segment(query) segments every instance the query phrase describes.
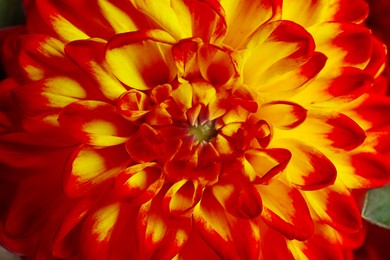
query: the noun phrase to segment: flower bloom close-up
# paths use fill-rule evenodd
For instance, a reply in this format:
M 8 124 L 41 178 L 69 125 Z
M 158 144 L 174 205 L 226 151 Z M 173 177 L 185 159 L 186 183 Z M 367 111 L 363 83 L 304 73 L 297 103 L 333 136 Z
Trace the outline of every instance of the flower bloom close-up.
M 364 0 L 145 0 L 24 0 L 27 24 L 0 31 L 2 65 L 7 76 L 0 84 L 0 246 L 29 259 L 272 259 L 353 259 L 354 252 L 364 241 L 360 201 L 366 190 L 390 184 L 390 98 L 385 96 L 381 83 L 386 62 L 386 48 L 364 24 L 370 10 Z

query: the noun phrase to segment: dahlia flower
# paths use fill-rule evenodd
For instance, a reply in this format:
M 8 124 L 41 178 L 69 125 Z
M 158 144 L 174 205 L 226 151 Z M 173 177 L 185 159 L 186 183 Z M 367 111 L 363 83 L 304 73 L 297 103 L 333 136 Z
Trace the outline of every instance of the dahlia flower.
M 0 243 L 9 250 L 34 259 L 339 259 L 353 258 L 353 250 L 363 242 L 358 195 L 366 189 L 382 186 L 390 182 L 388 154 L 390 99 L 380 94 L 373 84 L 385 66 L 386 47 L 363 25 L 369 10 L 363 0 L 300 1 L 284 0 L 81 0 L 24 0 L 27 17 L 26 26 L 5 30 L 1 35 L 2 59 L 8 78 L 1 82 L 0 146 L 1 178 Z

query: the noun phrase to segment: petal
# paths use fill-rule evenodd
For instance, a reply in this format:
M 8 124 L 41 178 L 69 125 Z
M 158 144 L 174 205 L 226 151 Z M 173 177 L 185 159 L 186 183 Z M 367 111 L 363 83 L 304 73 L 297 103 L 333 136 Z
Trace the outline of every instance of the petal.
M 257 1 L 253 2 L 249 1 L 244 1 L 240 2 L 232 0 L 221 0 L 220 3 L 225 11 L 228 31 L 223 42 L 229 46 L 236 48 L 240 46 L 250 35 L 253 32 L 259 27 L 270 20 L 275 20 L 280 18 L 281 14 L 282 1 Z
M 362 222 L 358 206 L 355 200 L 344 185 L 340 183 L 335 183 L 337 184 L 320 190 L 310 191 L 304 191 L 303 194 L 310 207 L 314 210 L 320 220 L 328 224 L 338 230 L 346 232 L 355 232 L 362 228 Z
M 364 153 L 359 153 L 351 156 L 350 161 L 351 169 L 347 171 L 340 177 L 343 182 L 348 185 L 348 187 L 357 189 L 360 188 L 373 188 L 382 186 L 388 184 L 390 181 L 390 168 L 388 165 L 388 157 L 380 154 Z
M 119 34 L 111 38 L 106 47 L 106 59 L 108 64 L 111 68 L 112 72 L 118 79 L 129 87 L 141 90 L 145 90 L 154 86 L 171 82 L 176 75 L 176 69 L 170 51 L 170 46 L 166 43 L 173 43 L 173 39 L 166 32 L 158 30 L 151 30 L 147 31 L 142 31 Z
M 182 77 L 186 79 L 189 78 L 194 78 L 198 76 L 199 70 L 197 62 L 197 50 L 198 52 L 200 41 L 196 39 L 185 39 L 179 42 L 172 47 L 172 55 L 174 59 L 176 66 Z
M 365 95 L 357 102 L 357 106 L 353 106 L 351 112 L 357 117 L 359 121 L 363 121 L 365 125 L 365 129 L 370 128 L 377 128 L 386 126 L 390 125 L 390 120 L 386 115 L 390 113 L 390 98 L 386 96 L 371 94 L 373 95 Z
M 221 13 L 221 8 L 218 2 L 214 0 L 198 1 L 177 0 L 171 1 L 161 1 L 157 2 L 151 1 L 131 0 L 132 3 L 139 11 L 152 18 L 154 22 L 164 30 L 171 34 L 174 38 L 179 39 L 194 37 L 199 37 L 206 42 L 213 41 L 213 42 L 225 34 L 226 30 L 226 25 Z
M 328 58 L 323 54 L 319 52 L 315 52 L 311 58 L 308 61 L 297 68 L 276 77 L 269 79 L 267 83 L 261 85 L 261 91 L 267 93 L 266 98 L 267 101 L 279 100 L 291 97 L 304 90 L 311 85 L 316 77 L 321 71 L 325 65 Z
M 221 180 L 211 188 L 211 190 L 214 196 L 218 201 L 226 210 L 230 214 L 235 217 L 247 219 L 252 219 L 260 215 L 262 208 L 262 201 L 260 196 L 258 192 L 255 188 L 253 184 L 244 179 L 235 176 L 225 180 Z
M 292 157 L 285 171 L 287 179 L 291 184 L 299 189 L 308 190 L 319 189 L 328 186 L 334 182 L 337 174 L 336 169 L 332 162 L 322 153 L 317 149 L 315 147 L 304 144 L 297 141 L 287 140 L 283 140 L 283 146 L 290 150 Z
M 345 150 L 347 151 L 352 150 L 360 146 L 366 138 L 366 133 L 356 122 L 349 117 L 343 114 L 335 112 L 324 112 L 324 110 L 316 109 L 309 109 L 305 122 L 297 128 L 282 133 L 275 130 L 275 136 L 286 136 L 288 134 L 289 136 L 304 137 L 305 143 L 322 147 L 320 146 Z
M 88 40 L 83 40 L 73 41 L 67 44 L 65 48 L 65 52 L 67 56 L 81 69 L 86 72 L 88 76 L 94 80 L 94 84 L 97 88 L 101 90 L 104 96 L 112 100 L 116 100 L 120 95 L 126 91 L 126 90 L 115 77 L 111 72 L 106 62 L 104 61 L 105 45 L 106 42 L 100 39 L 90 39 Z
M 244 170 L 246 175 L 250 176 L 250 180 L 256 183 L 267 183 L 275 176 L 283 171 L 289 162 L 291 158 L 291 154 L 289 150 L 278 148 L 271 149 L 266 149 L 262 150 L 252 149 L 245 151 Z
M 92 1 L 88 0 L 82 2 L 74 0 L 71 0 L 67 2 L 59 2 L 51 0 L 46 0 L 42 2 L 37 2 L 37 6 L 40 14 L 44 19 L 46 23 L 59 37 L 68 42 L 73 40 L 86 39 L 92 37 L 106 39 L 115 34 L 116 31 L 123 30 L 124 25 L 118 28 L 118 21 L 127 22 L 126 29 L 133 30 L 137 29 L 130 16 L 134 13 L 129 3 L 123 2 L 120 3 L 124 11 L 129 11 L 126 15 L 118 10 L 118 9 L 115 5 L 101 1 Z M 93 16 L 95 19 L 88 19 L 87 16 Z M 113 14 L 117 14 L 115 18 L 113 18 Z M 107 15 L 109 11 L 112 15 Z
M 126 142 L 135 131 L 136 127 L 120 116 L 116 111 L 115 107 L 107 103 L 99 101 L 85 100 L 87 101 L 74 102 L 63 108 L 58 118 L 58 121 L 61 127 L 68 131 L 77 139 L 84 143 L 99 146 L 110 146 L 120 144 Z
M 93 201 L 89 198 L 80 201 L 76 204 L 72 206 L 71 210 L 67 213 L 56 235 L 53 246 L 52 252 L 54 257 L 62 258 L 66 258 L 77 254 L 79 249 L 79 245 L 75 245 L 74 241 L 74 237 L 79 235 L 80 230 L 84 220 L 87 215 L 91 209 L 93 205 Z
M 107 205 L 101 206 L 92 213 L 88 217 L 82 231 L 85 239 L 84 238 L 81 242 L 83 246 L 82 254 L 84 258 L 88 258 L 90 259 L 104 257 L 102 258 L 109 259 L 109 249 L 111 245 L 111 241 L 113 232 L 117 224 L 120 212 L 120 203 L 112 203 Z
M 316 50 L 325 54 L 328 58 L 328 60 L 323 73 L 347 66 L 351 66 L 362 69 L 367 65 L 372 55 L 373 43 L 373 39 L 370 31 L 364 27 L 347 23 L 324 23 L 311 27 L 309 30 L 313 37 L 316 44 Z
M 373 78 L 364 70 L 353 67 L 343 67 L 338 70 L 330 71 L 326 74 L 322 74 L 313 81 L 311 85 L 300 93 L 294 99 L 301 101 L 305 103 L 324 102 L 334 100 L 339 100 L 343 102 L 351 100 L 351 101 L 359 97 L 370 89 L 373 83 Z M 307 96 L 313 97 L 308 101 Z
M 261 215 L 264 222 L 269 226 L 280 232 L 288 239 L 306 240 L 306 239 L 310 238 L 313 233 L 313 223 L 305 200 L 301 194 L 297 189 L 292 188 L 280 181 L 276 180 L 265 186 L 259 184 L 256 188 L 262 196 L 264 209 Z
M 142 202 L 140 203 L 146 202 L 153 198 L 159 191 L 164 183 L 164 179 L 162 177 L 162 171 L 160 167 L 157 163 L 146 163 L 144 164 L 139 164 L 131 166 L 125 169 L 119 173 L 116 179 L 116 188 L 117 192 L 120 197 L 135 203 Z
M 172 185 L 165 195 L 163 199 L 163 206 L 170 215 L 180 215 L 186 212 L 192 208 L 196 205 L 200 198 L 200 193 L 201 189 L 198 188 L 198 184 L 190 180 L 182 180 Z
M 162 143 L 162 139 L 161 141 L 161 136 L 155 129 L 150 126 L 146 124 L 142 124 L 139 129 L 139 131 L 130 138 L 126 143 L 126 148 L 130 156 L 137 162 L 141 163 L 150 162 L 156 159 L 159 155 L 157 149 L 157 145 Z
M 359 23 L 363 22 L 368 17 L 368 6 L 366 2 L 361 0 L 335 0 L 329 1 L 319 0 L 299 0 L 301 1 L 284 0 L 283 5 L 282 16 L 284 20 L 291 20 L 305 26 L 306 28 L 316 24 L 328 21 Z
M 72 64 L 66 58 L 64 54 L 64 44 L 57 39 L 46 35 L 34 34 L 24 35 L 19 37 L 18 42 L 19 49 L 18 54 L 18 61 L 21 71 L 21 76 L 19 73 L 18 77 L 23 76 L 23 79 L 33 81 L 40 80 L 59 73 L 60 72 L 66 72 L 72 70 Z
M 146 259 L 150 258 L 159 259 L 172 259 L 183 247 L 188 239 L 191 228 L 191 219 L 185 216 L 171 216 L 164 214 L 164 211 L 162 207 L 163 203 L 162 201 L 167 187 L 165 187 L 152 201 L 143 205 L 139 212 L 137 222 L 137 231 L 140 250 L 143 257 L 140 259 Z
M 65 191 L 69 196 L 74 197 L 82 196 L 91 192 L 99 187 L 102 188 L 101 184 L 107 183 L 106 181 L 114 177 L 125 167 L 129 160 L 128 155 L 123 146 L 116 146 L 104 148 L 96 148 L 82 145 L 73 154 L 69 162 L 69 172 L 67 172 L 65 182 Z
M 302 123 L 306 118 L 307 110 L 295 103 L 290 102 L 286 101 L 273 101 L 275 102 L 266 103 L 261 106 L 257 115 L 260 118 L 268 122 L 273 126 L 285 129 L 290 129 L 296 127 Z
M 214 85 L 222 85 L 229 82 L 233 77 L 238 75 L 238 68 L 236 68 L 231 56 L 225 51 L 214 45 L 209 44 L 205 44 L 199 49 L 198 56 L 198 60 L 200 71 L 204 79 L 208 80 L 208 81 Z
M 227 213 L 222 206 L 214 196 L 211 191 L 206 189 L 203 194 L 202 201 L 194 208 L 193 218 L 201 236 L 206 242 L 221 258 L 236 259 L 258 259 L 260 248 L 259 243 L 260 239 L 259 228 L 257 224 L 254 220 L 236 218 Z
M 141 118 L 151 110 L 148 110 L 150 103 L 148 96 L 144 93 L 133 89 L 122 94 L 119 99 L 117 103 L 117 109 L 120 114 L 126 119 L 131 121 L 135 121 Z
M 309 58 L 313 55 L 315 46 L 312 36 L 302 27 L 290 21 L 279 21 L 268 23 L 256 30 L 249 42 L 244 56 L 243 73 L 244 83 L 261 91 L 261 86 L 265 84 L 276 76 L 286 73 L 299 67 L 309 60 Z M 275 49 L 279 49 L 277 53 L 274 52 Z
M 106 198 L 101 200 L 98 206 L 93 207 L 82 228 L 82 232 L 79 243 L 81 247 L 78 253 L 78 257 L 84 259 L 98 259 L 101 257 L 105 259 L 140 259 L 140 255 L 136 243 L 136 221 L 139 207 L 126 203 L 120 203 L 110 198 Z

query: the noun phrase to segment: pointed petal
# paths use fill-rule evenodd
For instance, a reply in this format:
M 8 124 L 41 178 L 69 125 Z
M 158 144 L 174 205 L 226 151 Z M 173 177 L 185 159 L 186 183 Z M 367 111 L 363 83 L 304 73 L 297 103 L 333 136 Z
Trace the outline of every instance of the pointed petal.
M 158 30 L 150 30 L 148 31 L 141 31 L 119 34 L 111 38 L 108 43 L 106 49 L 106 59 L 108 64 L 111 68 L 112 72 L 118 79 L 129 87 L 141 90 L 146 90 L 154 86 L 171 82 L 176 75 L 176 69 L 170 51 L 170 46 L 166 43 L 172 43 L 173 39 L 166 32 Z
M 63 108 L 59 115 L 58 120 L 61 127 L 68 131 L 77 139 L 86 144 L 101 146 L 112 146 L 126 142 L 135 131 L 136 127 L 123 118 L 116 112 L 116 108 L 114 106 L 104 102 L 99 101 L 85 100 L 87 101 L 74 102 Z
M 69 164 L 69 171 L 67 174 L 65 182 L 65 190 L 68 195 L 72 197 L 82 196 L 90 192 L 115 176 L 125 167 L 129 160 L 128 155 L 123 146 L 116 146 L 104 148 L 96 148 L 88 146 L 80 146 L 71 157 Z

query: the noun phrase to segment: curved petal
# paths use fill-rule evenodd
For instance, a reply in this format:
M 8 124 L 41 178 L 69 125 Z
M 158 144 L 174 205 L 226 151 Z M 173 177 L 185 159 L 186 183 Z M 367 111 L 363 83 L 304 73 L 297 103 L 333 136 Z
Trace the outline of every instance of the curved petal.
M 176 68 L 170 50 L 171 45 L 174 41 L 169 34 L 160 30 L 150 30 L 148 31 L 140 31 L 120 34 L 116 35 L 109 40 L 106 47 L 106 60 L 113 74 L 122 82 L 128 86 L 140 90 L 146 90 L 160 84 L 170 83 L 176 75 Z
M 301 194 L 297 189 L 292 188 L 278 180 L 275 180 L 266 186 L 260 185 L 256 187 L 262 197 L 264 209 L 261 216 L 263 220 L 266 224 L 280 232 L 288 239 L 292 239 L 305 240 L 311 237 L 313 233 L 313 223 L 305 200 Z
M 98 101 L 87 100 L 85 101 L 75 102 L 70 104 L 63 108 L 59 115 L 58 120 L 60 126 L 71 134 L 77 139 L 86 144 L 101 146 L 112 146 L 126 142 L 135 131 L 136 127 L 122 117 L 116 112 L 116 108 L 114 106 L 104 102 Z
M 115 176 L 126 166 L 129 160 L 128 155 L 123 146 L 116 146 L 104 148 L 96 148 L 89 146 L 81 145 L 74 153 L 69 161 L 68 172 L 66 173 L 65 188 L 66 193 L 71 197 L 78 197 L 90 193 L 98 187 L 103 188 L 102 184 L 107 183 L 106 181 L 113 178 Z

